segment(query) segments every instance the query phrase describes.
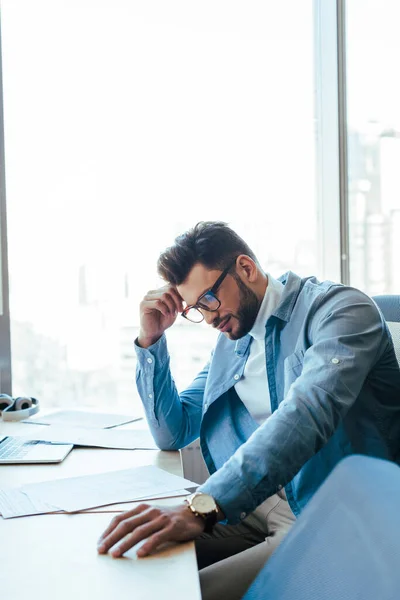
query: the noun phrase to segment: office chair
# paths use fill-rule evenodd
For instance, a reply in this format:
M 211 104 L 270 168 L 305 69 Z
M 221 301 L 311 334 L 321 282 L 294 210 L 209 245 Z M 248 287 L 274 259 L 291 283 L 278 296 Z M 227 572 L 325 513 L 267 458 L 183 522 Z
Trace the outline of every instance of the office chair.
M 373 299 L 380 309 L 387 323 L 393 339 L 394 347 L 398 363 L 400 364 L 400 295 L 381 295 L 377 296 L 374 296 Z
M 180 450 L 181 462 L 183 477 L 200 485 L 208 479 L 209 473 L 201 452 L 200 441 L 201 440 L 197 439 L 195 441 Z
M 244 596 L 244 600 L 397 600 L 400 596 L 400 512 L 400 467 L 391 462 L 359 455 L 354 455 L 341 460 L 310 501 L 285 539 L 272 556 Z

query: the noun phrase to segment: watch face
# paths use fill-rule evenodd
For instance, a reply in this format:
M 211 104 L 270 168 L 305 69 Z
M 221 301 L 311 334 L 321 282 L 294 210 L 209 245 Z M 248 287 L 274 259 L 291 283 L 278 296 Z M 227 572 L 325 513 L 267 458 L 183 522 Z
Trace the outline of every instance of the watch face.
M 200 513 L 206 514 L 211 512 L 216 509 L 216 504 L 213 498 L 207 494 L 200 494 L 193 497 L 191 502 L 194 509 Z

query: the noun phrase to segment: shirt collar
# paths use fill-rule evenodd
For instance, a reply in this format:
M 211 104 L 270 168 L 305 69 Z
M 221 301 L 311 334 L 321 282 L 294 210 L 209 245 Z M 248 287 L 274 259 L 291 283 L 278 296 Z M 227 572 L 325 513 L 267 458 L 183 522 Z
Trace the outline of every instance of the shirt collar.
M 284 322 L 288 322 L 290 321 L 293 309 L 304 284 L 307 280 L 312 278 L 301 279 L 298 275 L 290 271 L 289 271 L 279 277 L 278 282 L 282 283 L 283 287 L 283 291 L 279 305 L 274 310 L 272 315 Z M 245 356 L 252 338 L 249 333 L 242 338 L 236 341 L 235 346 L 235 353 L 239 356 Z
M 292 312 L 304 284 L 309 278 L 302 279 L 294 273 L 290 271 L 279 277 L 279 281 L 284 285 L 284 289 L 279 306 L 276 309 L 272 315 L 285 322 L 289 322 L 291 318 Z

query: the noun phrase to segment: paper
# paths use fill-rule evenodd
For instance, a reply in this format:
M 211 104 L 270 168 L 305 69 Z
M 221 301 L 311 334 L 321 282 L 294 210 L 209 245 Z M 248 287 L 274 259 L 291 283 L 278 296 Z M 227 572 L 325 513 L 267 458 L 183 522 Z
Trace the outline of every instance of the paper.
M 73 410 L 60 410 L 41 417 L 24 420 L 23 423 L 49 425 L 74 426 L 88 428 L 103 429 L 111 428 L 139 420 L 144 417 L 138 416 L 121 415 Z
M 141 500 L 147 500 L 160 499 L 171 498 L 190 495 L 189 494 L 191 493 L 186 489 L 182 489 L 178 490 L 175 490 L 171 492 L 159 493 L 158 493 L 154 495 L 148 496 L 145 498 L 141 498 Z
M 4 519 L 23 516 L 57 512 L 59 509 L 47 503 L 35 498 L 31 498 L 22 492 L 20 488 L 13 489 L 11 488 L 0 488 L 0 512 Z
M 19 488 L 0 488 L 0 514 L 5 519 L 43 514 L 65 513 L 57 508 L 33 496 L 29 496 Z M 153 500 L 186 496 L 190 493 L 186 490 L 182 489 L 175 491 L 152 495 L 145 498 L 141 498 L 141 500 Z M 105 510 L 103 506 L 104 512 L 115 512 L 118 507 L 109 508 Z M 128 510 L 128 506 L 124 507 L 122 502 L 118 509 L 122 511 Z M 96 508 L 96 512 L 102 512 Z
M 159 500 L 172 499 L 186 497 L 191 493 L 185 489 L 167 492 L 146 497 L 139 500 L 141 502 L 145 502 L 155 500 Z M 133 508 L 132 501 L 124 503 L 123 502 L 115 504 L 109 506 L 105 506 L 92 508 L 81 512 L 107 512 L 111 513 L 120 512 L 124 512 Z
M 60 509 L 47 503 L 32 495 L 30 496 L 19 488 L 0 488 L 0 514 L 5 519 L 43 514 L 64 513 Z M 180 489 L 170 492 L 159 493 L 139 499 L 142 500 L 153 500 L 186 496 L 190 493 L 185 489 Z M 125 508 L 122 503 L 121 511 L 128 510 L 128 506 Z M 116 509 L 109 508 L 106 512 L 114 512 Z M 94 510 L 101 512 L 97 509 Z
M 55 425 L 48 426 L 38 426 L 27 435 L 17 436 L 27 440 L 34 440 L 63 443 L 71 443 L 78 446 L 98 447 L 120 449 L 158 449 L 150 433 L 146 430 L 89 429 L 73 427 L 63 427 Z
M 93 475 L 62 479 L 26 485 L 19 488 L 34 501 L 40 500 L 67 512 L 73 512 L 106 505 L 139 500 L 153 496 L 186 488 L 197 488 L 198 484 L 167 472 L 154 466 L 145 466 L 132 469 L 109 472 Z

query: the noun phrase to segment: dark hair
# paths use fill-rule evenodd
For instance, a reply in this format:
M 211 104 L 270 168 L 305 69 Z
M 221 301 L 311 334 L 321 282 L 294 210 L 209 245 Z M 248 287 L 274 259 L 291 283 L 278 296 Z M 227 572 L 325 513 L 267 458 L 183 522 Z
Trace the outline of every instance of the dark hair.
M 208 269 L 217 269 L 222 270 L 240 254 L 245 254 L 257 262 L 255 255 L 242 238 L 225 223 L 220 221 L 203 221 L 196 224 L 193 228 L 178 236 L 175 240 L 173 245 L 165 250 L 158 259 L 157 268 L 159 274 L 164 280 L 173 285 L 179 285 L 184 282 L 195 264 L 200 263 Z

